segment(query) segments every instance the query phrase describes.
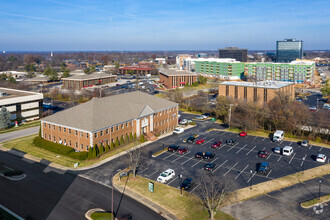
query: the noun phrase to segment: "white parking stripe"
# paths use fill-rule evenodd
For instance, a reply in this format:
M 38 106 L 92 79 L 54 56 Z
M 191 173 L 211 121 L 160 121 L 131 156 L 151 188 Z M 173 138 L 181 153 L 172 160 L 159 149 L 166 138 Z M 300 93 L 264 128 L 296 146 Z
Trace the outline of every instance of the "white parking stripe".
M 270 170 L 270 172 L 266 175 L 267 179 L 270 174 L 272 170 Z
M 248 145 L 246 143 L 242 148 L 237 151 L 236 154 L 238 153 Z
M 320 148 L 319 153 L 323 148 L 322 146 L 321 149 Z
M 189 158 L 189 159 L 182 163 L 180 164 L 182 165 L 191 160 L 192 159 L 196 158 L 194 157 L 193 157 Z
M 200 145 L 202 146 L 206 145 L 205 144 L 210 142 L 216 138 L 213 138 L 207 141 Z
M 255 148 L 257 147 L 255 146 L 245 155 L 248 155 L 253 149 L 254 151 L 254 147 Z
M 149 169 L 149 167 L 145 169 L 138 173 L 141 174 L 147 170 Z
M 164 160 L 174 155 L 174 153 L 172 154 L 170 154 L 161 160 Z
M 292 146 L 290 145 L 294 142 L 291 141 L 289 145 Z
M 223 176 L 227 175 L 238 163 L 237 161 L 235 164 L 235 165 L 230 168 Z
M 211 172 L 213 173 L 218 169 L 224 165 L 228 160 L 225 161 L 213 171 Z
M 214 163 L 214 161 L 215 161 L 219 158 L 217 158 L 212 161 L 209 163 Z
M 174 162 L 181 158 L 190 153 L 191 152 L 187 152 L 189 153 L 183 154 L 179 157 L 172 161 L 173 162 Z
M 247 182 L 251 182 L 250 181 L 256 174 L 256 172 L 254 172 L 252 176 L 251 176 Z
M 195 189 L 199 187 L 200 184 L 199 184 L 194 188 L 192 189 L 190 193 L 192 193 Z
M 248 165 L 234 178 L 236 179 L 242 174 L 249 165 Z
M 263 141 L 267 138 L 265 138 L 261 141 Z
M 151 174 L 145 176 L 149 177 L 153 175 L 158 172 L 160 172 L 158 170 L 154 172 Z
M 266 159 L 267 160 L 270 158 L 273 153 L 272 151 Z
M 277 161 L 278 163 L 282 157 L 282 154 Z
M 232 147 L 227 150 L 227 152 L 234 148 L 238 143 L 232 146 Z
M 168 185 L 174 181 L 174 180 L 178 179 L 177 175 L 174 179 L 167 183 L 167 185 Z
M 290 159 L 289 163 L 289 165 L 294 157 L 295 157 L 296 153 L 294 153 L 293 157 Z
M 221 144 L 223 145 L 219 147 L 218 150 L 219 150 L 225 146 L 225 144 Z
M 191 167 L 193 167 L 197 165 L 197 164 L 201 162 L 201 160 L 200 160 Z
M 310 145 L 309 150 L 311 149 L 313 145 Z
M 258 137 L 257 135 L 253 140 L 257 139 Z

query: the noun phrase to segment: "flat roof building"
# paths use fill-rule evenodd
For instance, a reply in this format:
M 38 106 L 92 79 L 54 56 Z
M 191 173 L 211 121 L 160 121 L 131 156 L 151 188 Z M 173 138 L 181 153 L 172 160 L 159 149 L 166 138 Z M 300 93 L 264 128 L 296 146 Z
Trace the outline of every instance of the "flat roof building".
M 172 132 L 178 124 L 178 104 L 170 101 L 137 91 L 118 95 L 101 98 L 95 98 L 85 103 L 57 113 L 41 120 L 41 129 L 42 137 L 46 140 L 66 145 L 80 151 L 88 151 L 89 147 L 106 142 L 110 145 L 118 139 L 124 138 L 131 133 L 138 137 L 143 134 L 148 136 L 152 133 L 156 135 Z
M 246 82 L 240 81 L 236 82 L 232 81 L 227 81 L 219 84 L 219 96 L 230 97 L 234 99 L 243 101 L 252 102 L 261 105 L 267 103 L 275 97 L 279 92 L 285 95 L 289 95 L 290 100 L 294 100 L 294 84 L 287 82 L 272 81 L 250 82 Z
M 83 88 L 90 87 L 97 85 L 102 85 L 110 83 L 115 81 L 116 79 L 115 75 L 108 74 L 102 73 L 92 73 L 94 74 L 86 75 L 76 75 L 66 78 L 62 78 L 63 84 L 63 89 L 68 89 L 79 90 Z
M 237 60 L 238 61 L 243 62 L 247 62 L 247 49 L 240 49 L 236 47 L 227 47 L 223 49 L 219 49 L 219 58 L 232 58 Z
M 15 121 L 20 122 L 25 120 L 27 121 L 34 120 L 38 119 L 42 117 L 43 107 L 43 94 L 41 93 L 32 92 L 20 90 L 4 88 L 0 88 L 0 108 L 4 106 L 11 114 L 11 120 L 13 124 Z
M 146 75 L 151 74 L 151 72 L 153 68 L 149 66 L 150 67 L 146 66 L 128 66 L 126 67 L 120 67 L 119 70 L 120 74 L 124 75 L 127 74 Z
M 194 73 L 181 70 L 169 69 L 161 69 L 159 72 L 160 83 L 162 83 L 166 88 L 170 89 L 174 89 L 179 87 L 183 87 L 187 85 L 191 85 L 195 82 L 197 81 L 197 74 Z

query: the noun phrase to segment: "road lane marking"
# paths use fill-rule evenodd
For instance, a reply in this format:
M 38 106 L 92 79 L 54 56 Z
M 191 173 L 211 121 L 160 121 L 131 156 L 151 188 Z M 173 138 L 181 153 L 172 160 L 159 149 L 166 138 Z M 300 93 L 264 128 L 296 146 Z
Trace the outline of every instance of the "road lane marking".
M 193 157 L 189 158 L 189 159 L 182 163 L 180 164 L 182 165 L 191 160 L 192 159 L 196 158 L 194 157 Z
M 218 169 L 224 165 L 228 160 L 225 161 L 213 171 L 211 172 L 213 173 Z
M 238 163 L 237 161 L 235 164 L 235 165 L 230 168 L 223 176 L 226 176 Z
M 294 153 L 293 157 L 290 159 L 289 164 L 290 164 L 294 157 L 295 157 L 296 153 Z
M 236 154 L 238 153 L 248 145 L 246 143 L 242 148 L 237 151 Z
M 247 182 L 249 183 L 252 178 L 256 175 L 256 172 L 254 172 L 252 176 L 251 176 Z
M 267 160 L 270 158 L 273 153 L 272 151 L 270 154 L 266 159 Z
M 197 165 L 197 164 L 201 162 L 201 160 L 200 160 L 191 167 L 193 167 Z
M 160 172 L 158 170 L 148 175 L 145 176 L 149 177 L 157 173 L 158 172 Z
M 270 170 L 270 171 L 266 176 L 267 179 L 270 174 L 272 170 Z
M 282 154 L 277 161 L 278 163 L 282 157 Z
M 243 170 L 239 172 L 239 174 L 234 178 L 236 179 L 242 174 L 249 165 L 247 165 Z
M 253 149 L 254 151 L 254 147 L 255 148 L 257 147 L 255 146 L 245 155 L 248 155 Z
M 167 185 L 168 185 L 178 178 L 177 175 L 174 179 L 167 183 Z
M 227 152 L 234 148 L 238 143 L 235 144 L 230 148 L 227 150 Z
M 172 154 L 170 154 L 161 160 L 164 160 L 174 155 L 174 153 Z

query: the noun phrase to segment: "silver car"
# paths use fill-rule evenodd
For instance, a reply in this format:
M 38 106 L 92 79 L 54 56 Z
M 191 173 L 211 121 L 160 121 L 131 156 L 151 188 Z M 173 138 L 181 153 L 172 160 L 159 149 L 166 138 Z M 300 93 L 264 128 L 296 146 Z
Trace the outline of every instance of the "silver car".
M 301 146 L 304 147 L 308 147 L 309 145 L 309 141 L 308 140 L 304 140 L 301 142 Z

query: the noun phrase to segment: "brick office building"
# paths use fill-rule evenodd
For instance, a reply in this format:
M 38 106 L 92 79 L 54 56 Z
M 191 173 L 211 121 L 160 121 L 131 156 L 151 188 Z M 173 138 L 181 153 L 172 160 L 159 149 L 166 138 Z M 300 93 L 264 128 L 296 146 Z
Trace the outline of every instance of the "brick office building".
M 177 88 L 179 87 L 183 87 L 186 85 L 191 85 L 195 82 L 197 81 L 197 74 L 185 71 L 181 71 L 170 69 L 161 69 L 159 72 L 160 81 L 159 82 L 163 84 L 166 88 L 171 89 Z
M 153 69 L 152 67 L 144 66 L 128 66 L 126 67 L 120 67 L 119 70 L 120 74 L 124 75 L 127 74 L 133 74 L 144 75 L 151 74 L 152 69 Z
M 63 78 L 63 88 L 66 89 L 70 89 L 79 90 L 86 87 L 90 87 L 96 85 L 101 85 L 110 83 L 115 81 L 116 79 L 115 75 L 100 73 L 93 73 L 95 74 L 85 75 L 75 75 L 67 78 Z
M 107 142 L 109 145 L 122 137 L 125 139 L 126 135 L 136 134 L 138 138 L 141 134 L 151 135 L 150 132 L 157 135 L 173 131 L 177 125 L 178 119 L 178 104 L 173 102 L 143 93 L 139 91 L 101 98 L 94 98 L 90 101 L 66 110 L 57 113 L 41 120 L 41 127 L 42 137 L 46 140 L 66 145 L 80 151 L 87 151 L 90 146 Z
M 219 96 L 222 95 L 222 96 L 231 97 L 238 100 L 244 100 L 256 103 L 260 105 L 267 103 L 274 98 L 277 94 L 279 92 L 289 96 L 292 101 L 294 98 L 294 84 L 292 83 L 276 81 L 263 81 L 255 83 L 253 82 L 241 82 L 227 81 L 219 84 Z

